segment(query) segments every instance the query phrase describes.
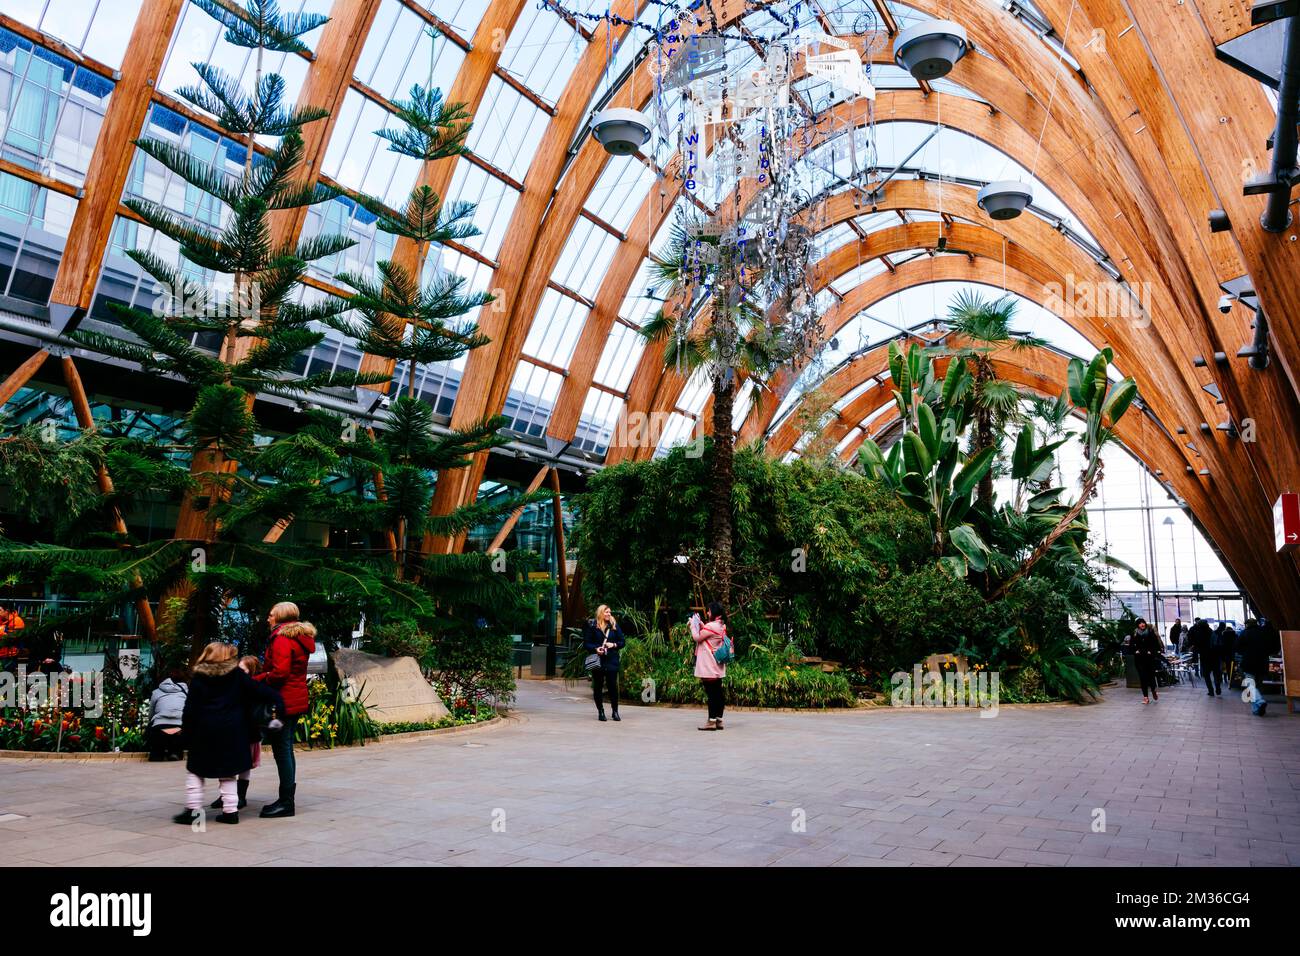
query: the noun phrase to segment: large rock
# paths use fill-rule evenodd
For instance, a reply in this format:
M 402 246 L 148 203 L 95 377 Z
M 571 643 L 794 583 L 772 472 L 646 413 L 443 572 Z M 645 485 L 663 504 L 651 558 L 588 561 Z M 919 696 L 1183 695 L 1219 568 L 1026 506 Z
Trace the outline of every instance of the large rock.
M 347 681 L 354 695 L 364 703 L 371 718 L 380 723 L 436 721 L 449 715 L 449 711 L 423 675 L 416 660 L 411 657 L 390 658 L 347 649 L 339 649 L 330 656 L 340 678 Z

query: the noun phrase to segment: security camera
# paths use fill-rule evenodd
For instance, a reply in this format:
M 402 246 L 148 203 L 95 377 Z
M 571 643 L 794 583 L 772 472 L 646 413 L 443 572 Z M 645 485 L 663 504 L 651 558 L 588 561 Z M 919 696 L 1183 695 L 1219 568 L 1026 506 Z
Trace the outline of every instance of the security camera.
M 1228 314 L 1231 312 L 1235 299 L 1229 295 L 1222 295 L 1218 302 L 1218 310 L 1224 314 Z

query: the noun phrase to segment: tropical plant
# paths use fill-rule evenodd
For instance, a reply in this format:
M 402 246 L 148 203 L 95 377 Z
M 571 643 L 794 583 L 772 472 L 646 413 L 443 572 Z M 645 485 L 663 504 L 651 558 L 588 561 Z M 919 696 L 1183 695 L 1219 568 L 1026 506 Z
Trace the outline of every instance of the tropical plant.
M 1080 477 L 1081 489 L 1076 501 L 1063 512 L 1012 575 L 999 587 L 998 596 L 1004 594 L 1052 550 L 1063 537 L 1073 530 L 1087 532 L 1086 523 L 1079 529 L 1076 523 L 1095 494 L 1103 475 L 1102 449 L 1115 438 L 1115 427 L 1137 397 L 1137 384 L 1131 376 L 1109 384 L 1108 370 L 1113 358 L 1112 349 L 1105 348 L 1086 364 L 1080 358 L 1071 359 L 1068 366 L 1068 392 L 1075 409 L 1086 417 L 1083 438 L 1084 469 Z
M 744 286 L 746 244 L 732 236 L 725 241 L 698 221 L 687 218 L 674 221 L 669 242 L 652 267 L 654 294 L 679 300 L 673 310 L 661 309 L 644 324 L 640 332 L 650 342 L 665 342 L 665 365 L 689 376 L 701 371 L 711 384 L 710 458 L 709 561 L 716 596 L 729 603 L 733 569 L 733 538 L 735 438 L 733 428 L 735 402 L 742 375 L 752 381 L 755 400 L 762 394 L 764 379 L 782 365 L 811 348 L 811 342 L 797 329 L 770 322 Z
M 407 396 L 415 398 L 419 366 L 453 360 L 488 342 L 474 324 L 453 321 L 495 298 L 486 292 L 465 292 L 466 277 L 443 271 L 425 286 L 416 274 L 432 245 L 470 238 L 481 233 L 471 222 L 476 206 L 467 202 L 446 203 L 429 184 L 419 183 L 412 190 L 403 208 L 395 211 L 369 196 L 357 194 L 352 197 L 375 216 L 378 230 L 413 243 L 414 251 L 408 266 L 393 258 L 376 263 L 377 278 L 351 273 L 339 274 L 338 280 L 355 290 L 348 303 L 362 317 L 360 322 L 339 317 L 330 323 L 356 338 L 365 352 L 408 364 Z M 445 103 L 441 91 L 433 86 L 434 48 L 438 34 L 430 27 L 430 59 L 427 84 L 413 84 L 408 99 L 395 103 L 397 125 L 375 132 L 389 143 L 389 150 L 425 164 L 462 155 L 472 125 L 464 103 Z
M 998 377 L 993 354 L 1003 350 L 1014 352 L 1041 346 L 1043 341 L 1033 337 L 1015 335 L 1010 329 L 1018 307 L 1015 298 L 1009 295 L 990 300 L 974 290 L 966 289 L 957 294 L 950 306 L 947 322 L 950 333 L 950 345 L 930 351 L 937 355 L 946 355 L 966 366 L 970 373 L 969 398 L 973 420 L 970 453 L 975 457 L 984 450 L 999 445 L 999 436 L 1008 421 L 1015 417 L 1021 401 L 1020 391 L 1014 384 Z M 993 500 L 993 469 L 989 468 L 977 485 L 976 502 L 990 508 Z
M 986 447 L 976 453 L 964 454 L 959 441 L 968 420 L 968 409 L 962 397 L 970 375 L 963 364 L 953 360 L 936 398 L 940 408 L 939 417 L 924 396 L 935 393 L 933 359 L 914 345 L 905 357 L 890 343 L 890 372 L 903 421 L 915 423 L 915 428 L 905 428 L 901 440 L 886 454 L 873 439 L 864 439 L 859 455 L 866 474 L 893 489 L 905 504 L 926 517 L 931 529 L 933 554 L 954 576 L 964 578 L 969 571 L 982 572 L 988 567 L 989 548 L 974 525 L 968 521 L 977 484 L 991 469 L 998 447 Z

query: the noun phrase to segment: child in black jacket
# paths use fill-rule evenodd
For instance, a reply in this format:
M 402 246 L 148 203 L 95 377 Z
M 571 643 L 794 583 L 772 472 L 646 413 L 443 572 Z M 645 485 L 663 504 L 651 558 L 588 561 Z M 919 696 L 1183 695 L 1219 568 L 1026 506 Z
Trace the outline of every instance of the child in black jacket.
M 174 817 L 175 823 L 190 824 L 202 814 L 204 782 L 209 778 L 219 778 L 223 812 L 215 819 L 221 823 L 238 824 L 238 805 L 237 778 L 251 768 L 252 712 L 255 704 L 267 704 L 283 714 L 284 702 L 275 690 L 254 680 L 238 666 L 238 650 L 233 644 L 215 642 L 207 645 L 194 666 L 182 720 L 183 733 L 188 747 L 186 795 L 186 809 Z

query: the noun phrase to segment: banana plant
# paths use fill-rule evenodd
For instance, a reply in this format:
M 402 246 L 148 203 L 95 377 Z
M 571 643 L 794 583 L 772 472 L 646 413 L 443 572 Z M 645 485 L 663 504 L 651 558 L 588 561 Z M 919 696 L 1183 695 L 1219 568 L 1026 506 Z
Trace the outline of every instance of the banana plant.
M 1081 489 L 1077 500 L 1065 510 L 1015 573 L 1002 584 L 994 598 L 1000 598 L 1040 560 L 1052 550 L 1064 536 L 1080 532 L 1086 537 L 1087 529 L 1086 521 L 1080 520 L 1087 505 L 1094 496 L 1103 476 L 1102 449 L 1113 440 L 1118 422 L 1137 398 L 1137 385 L 1133 378 L 1127 377 L 1111 385 L 1106 371 L 1113 359 L 1112 349 L 1104 348 L 1086 365 L 1082 359 L 1071 359 L 1067 371 L 1068 395 L 1076 411 L 1083 415 L 1085 423 L 1083 439 L 1085 466 L 1081 476 Z
M 888 344 L 888 364 L 891 381 L 894 387 L 892 393 L 899 410 L 904 429 L 916 429 L 916 411 L 919 405 L 928 402 L 933 402 L 940 398 L 939 385 L 936 381 L 933 360 L 914 342 L 905 354 L 895 340 Z
M 889 354 L 890 373 L 895 387 L 894 394 L 904 426 L 902 438 L 886 453 L 871 439 L 864 440 L 859 456 L 865 472 L 893 489 L 905 504 L 928 518 L 933 536 L 934 555 L 953 575 L 964 577 L 969 570 L 982 571 L 988 567 L 989 549 L 976 528 L 967 521 L 977 485 L 991 467 L 997 450 L 991 447 L 971 457 L 962 453 L 959 440 L 969 424 L 969 409 L 964 397 L 969 388 L 969 374 L 960 363 L 952 363 L 942 383 L 935 376 L 932 358 L 915 345 L 905 354 L 891 343 Z

